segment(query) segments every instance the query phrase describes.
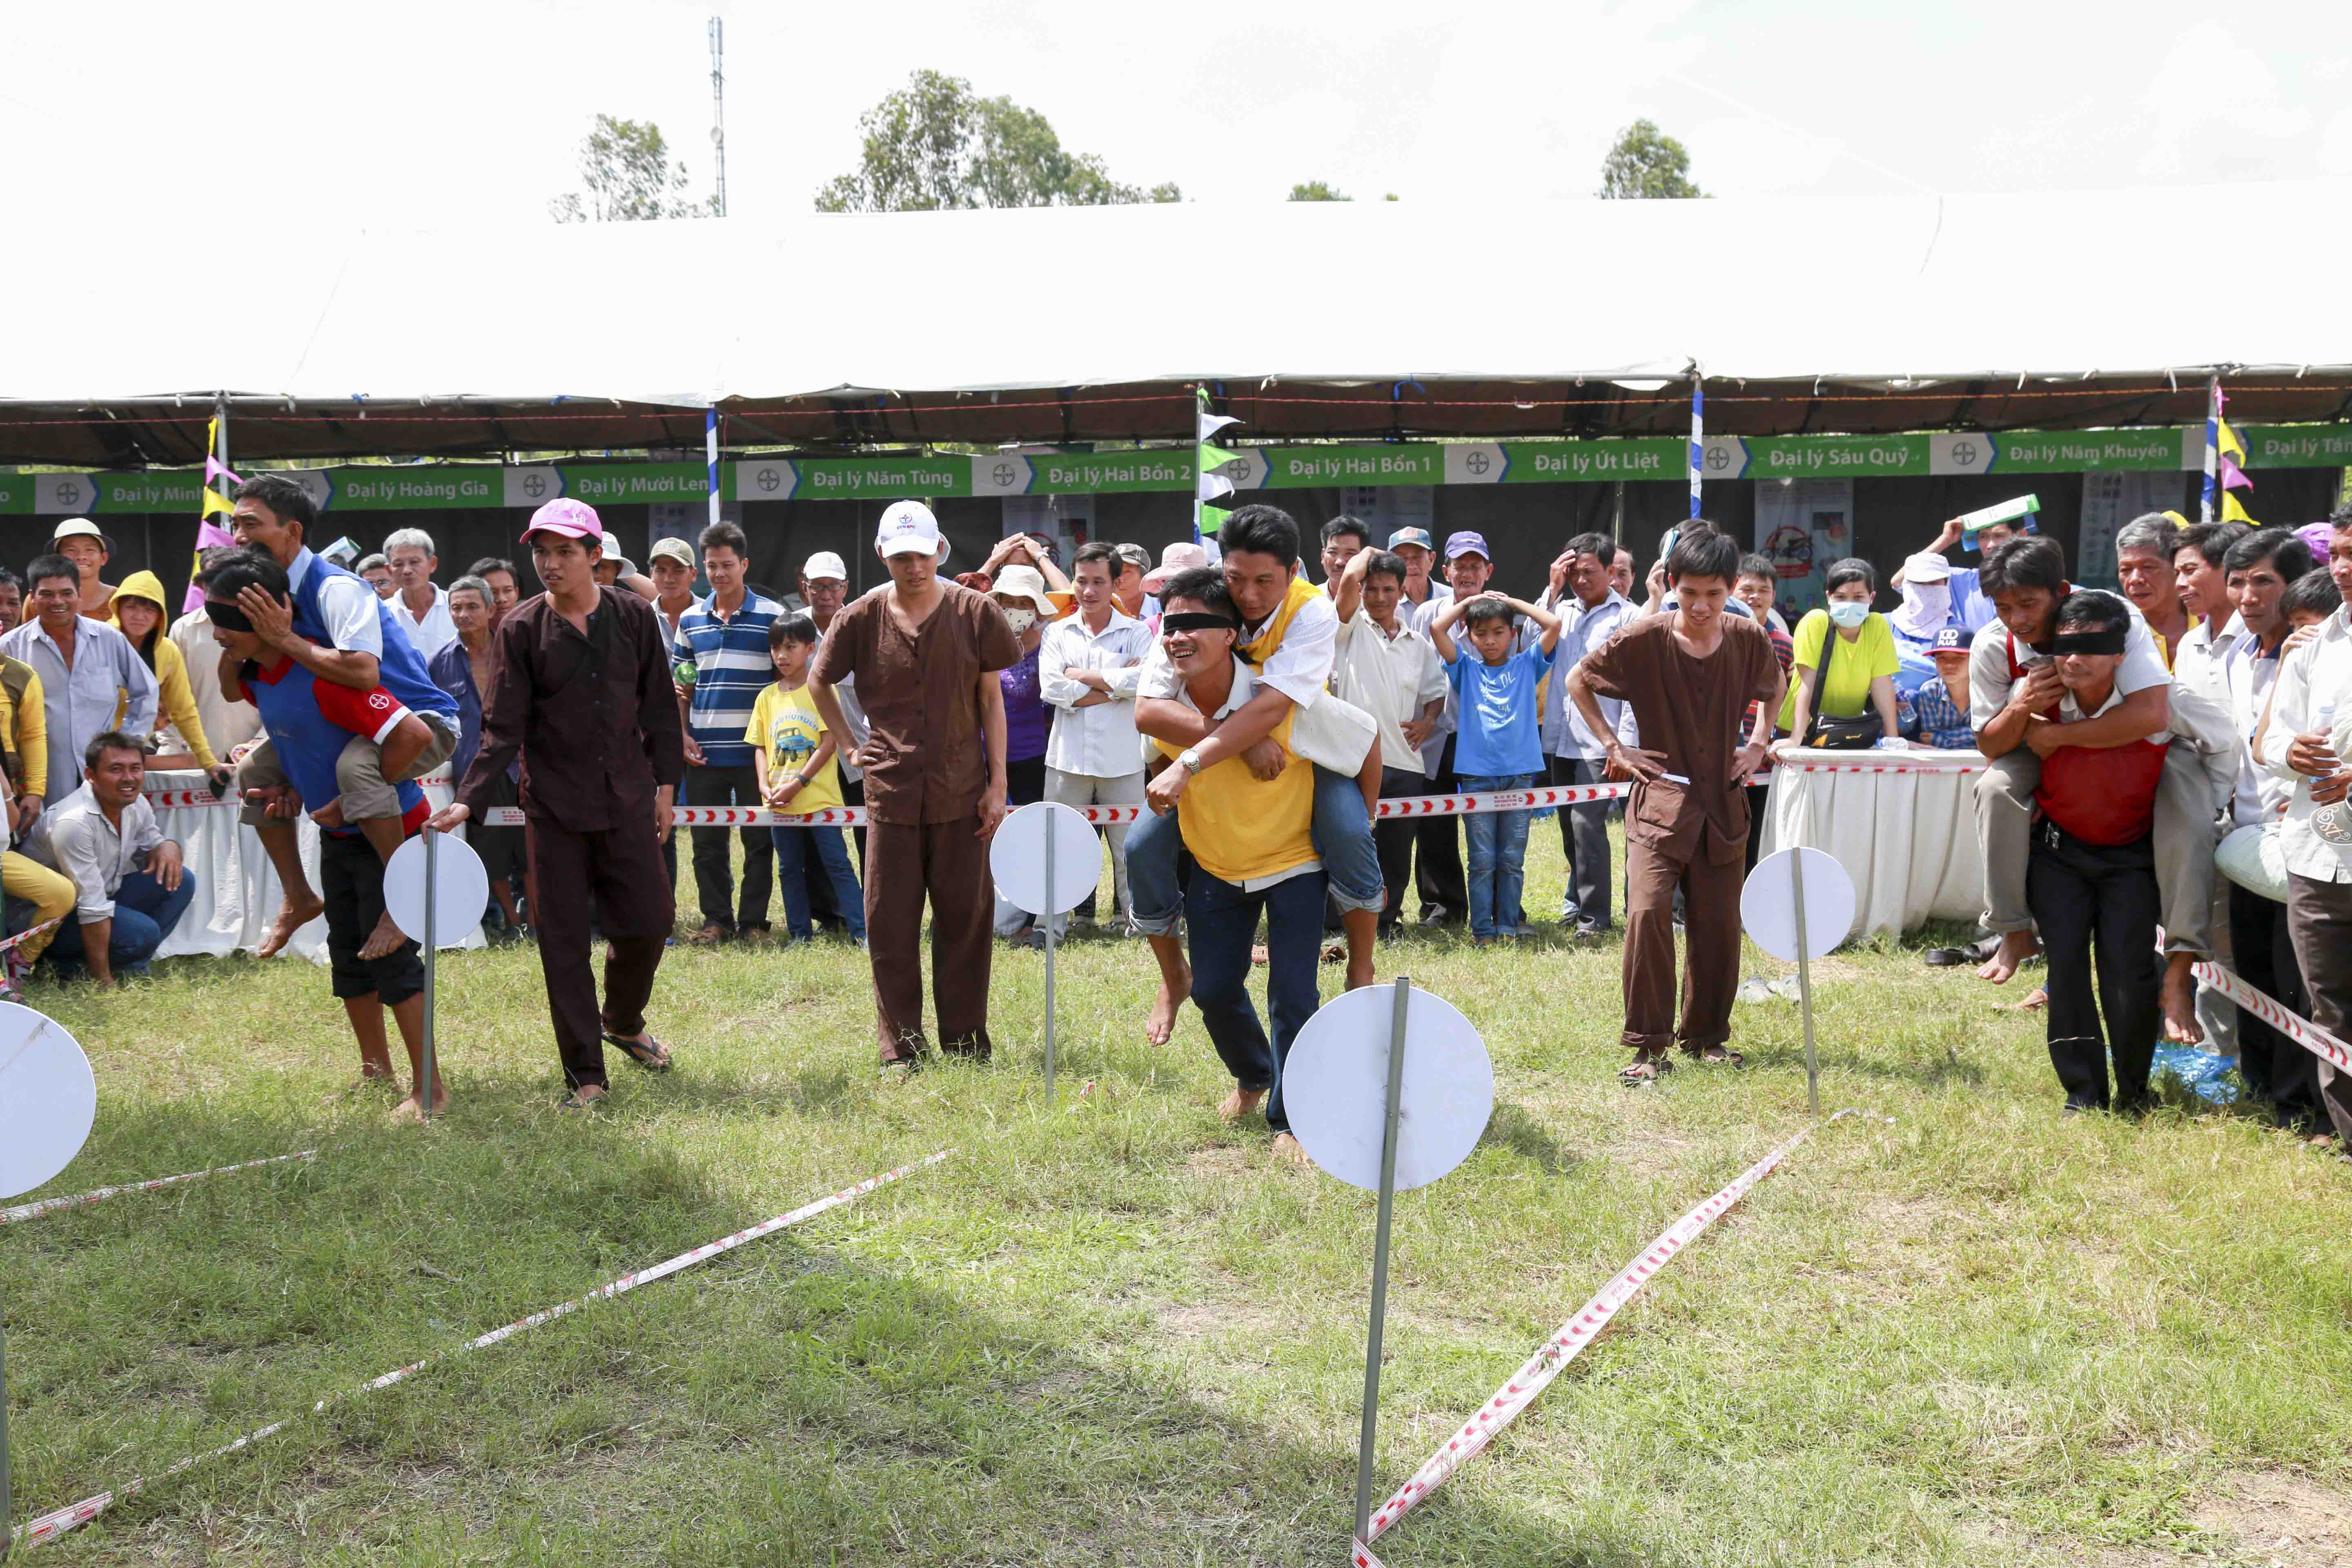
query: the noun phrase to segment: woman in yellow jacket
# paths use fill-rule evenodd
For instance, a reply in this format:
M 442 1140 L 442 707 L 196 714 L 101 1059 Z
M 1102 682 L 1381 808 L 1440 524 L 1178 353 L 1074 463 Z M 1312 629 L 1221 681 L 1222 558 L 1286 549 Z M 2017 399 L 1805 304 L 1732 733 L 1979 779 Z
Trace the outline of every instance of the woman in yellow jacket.
M 158 714 L 168 718 L 185 742 L 189 752 L 208 774 L 223 771 L 205 734 L 181 650 L 165 633 L 164 595 L 160 580 L 150 571 L 132 573 L 116 591 L 110 617 L 154 673 L 159 686 Z

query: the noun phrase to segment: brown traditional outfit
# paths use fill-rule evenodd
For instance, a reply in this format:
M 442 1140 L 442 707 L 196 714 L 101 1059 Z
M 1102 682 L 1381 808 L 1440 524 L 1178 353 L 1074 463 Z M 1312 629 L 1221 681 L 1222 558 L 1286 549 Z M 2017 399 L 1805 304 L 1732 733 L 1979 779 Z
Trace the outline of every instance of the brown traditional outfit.
M 656 788 L 678 784 L 684 771 L 682 732 L 663 633 L 651 607 L 632 593 L 604 586 L 583 636 L 541 594 L 520 605 L 498 627 L 492 686 L 485 700 L 480 746 L 456 795 L 478 821 L 499 799 L 504 770 L 520 752 L 520 800 L 529 826 L 527 852 L 533 879 L 531 912 L 560 1053 L 571 1086 L 604 1085 L 603 1037 L 637 1035 L 674 917 L 673 900 L 655 821 Z M 612 950 L 605 967 L 605 1005 L 599 1015 L 590 947 L 591 910 Z
M 926 895 L 930 902 L 934 1006 L 943 1050 L 985 1058 L 992 1047 L 986 1026 L 994 901 L 986 840 L 979 836 L 979 805 L 990 774 L 977 685 L 980 676 L 1019 663 L 1023 648 L 1002 611 L 989 597 L 942 578 L 940 601 L 919 628 L 910 631 L 892 607 L 888 584 L 846 605 L 829 629 L 812 665 L 811 679 L 831 686 L 852 675 L 874 739 L 887 752 L 865 771 L 865 792 L 869 821 L 863 890 L 882 1062 L 912 1061 L 925 1049 L 919 939 Z
M 1664 777 L 1635 784 L 1626 818 L 1629 889 L 1623 975 L 1624 1046 L 1657 1055 L 1675 1038 L 1694 1054 L 1727 1041 L 1738 971 L 1744 851 L 1750 826 L 1748 801 L 1730 775 L 1747 705 L 1774 698 L 1780 668 L 1768 636 L 1751 621 L 1727 616 L 1718 647 L 1704 659 L 1689 655 L 1673 635 L 1674 616 L 1662 616 L 1637 622 L 1582 661 L 1583 677 L 1593 693 L 1632 705 L 1643 749 L 1664 754 Z M 1678 883 L 1684 891 L 1687 953 L 1678 1031 L 1675 1024 L 1674 892 Z

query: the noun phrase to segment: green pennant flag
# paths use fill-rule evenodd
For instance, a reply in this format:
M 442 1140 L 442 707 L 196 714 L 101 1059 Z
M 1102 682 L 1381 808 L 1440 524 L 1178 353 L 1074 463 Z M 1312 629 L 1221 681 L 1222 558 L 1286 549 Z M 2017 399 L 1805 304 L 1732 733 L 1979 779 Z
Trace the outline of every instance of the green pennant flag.
M 1232 509 L 1208 504 L 1234 494 L 1237 489 L 1231 479 L 1218 470 L 1237 460 L 1239 455 L 1213 445 L 1213 438 L 1227 426 L 1241 422 L 1233 416 L 1211 414 L 1206 388 L 1196 388 L 1195 532 L 1203 537 L 1216 534 Z

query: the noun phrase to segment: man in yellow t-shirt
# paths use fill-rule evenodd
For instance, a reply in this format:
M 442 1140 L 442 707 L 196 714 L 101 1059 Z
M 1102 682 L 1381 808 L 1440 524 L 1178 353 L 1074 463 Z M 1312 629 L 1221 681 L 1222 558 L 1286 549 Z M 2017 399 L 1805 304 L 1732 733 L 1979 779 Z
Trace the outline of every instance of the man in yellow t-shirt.
M 1236 1086 L 1219 1109 L 1223 1119 L 1234 1121 L 1263 1102 L 1278 1156 L 1302 1163 L 1306 1155 L 1289 1131 L 1280 1090 L 1281 1067 L 1297 1033 L 1319 1005 L 1318 963 L 1327 881 L 1313 842 L 1315 767 L 1291 750 L 1294 712 L 1286 712 L 1267 737 L 1280 749 L 1285 763 L 1271 780 L 1259 780 L 1239 752 L 1211 736 L 1196 748 L 1153 742 L 1168 763 L 1146 788 L 1150 809 L 1163 816 L 1172 810 L 1196 868 L 1185 900 L 1192 1001 Z M 1221 571 L 1202 568 L 1181 573 L 1162 590 L 1161 643 L 1182 686 L 1176 700 L 1197 711 L 1211 726 L 1250 701 L 1256 684 L 1250 668 L 1235 650 L 1242 622 Z M 1252 946 L 1262 913 L 1268 927 L 1268 1000 L 1275 1031 L 1270 1043 L 1248 993 Z
M 769 651 L 779 678 L 756 698 L 743 740 L 752 747 L 757 789 L 769 808 L 789 816 L 803 817 L 844 805 L 836 742 L 819 714 L 807 685 L 809 666 L 818 640 L 815 626 L 805 615 L 779 616 L 768 627 Z M 863 948 L 866 938 L 863 897 L 840 826 L 793 826 L 772 827 L 789 942 L 814 940 L 803 856 L 813 852 L 831 885 L 849 936 Z

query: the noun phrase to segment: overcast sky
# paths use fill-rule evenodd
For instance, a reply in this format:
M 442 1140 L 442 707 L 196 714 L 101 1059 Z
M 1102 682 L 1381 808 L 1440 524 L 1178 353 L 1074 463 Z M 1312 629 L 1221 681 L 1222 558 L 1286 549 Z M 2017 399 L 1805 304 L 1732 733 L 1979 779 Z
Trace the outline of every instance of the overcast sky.
M 503 220 L 543 221 L 548 198 L 572 186 L 576 146 L 596 111 L 658 121 L 704 191 L 710 176 L 708 16 L 726 16 L 730 211 L 750 218 L 807 210 L 815 187 L 856 161 L 857 115 L 921 67 L 947 71 L 1045 112 L 1069 148 L 1102 154 L 1116 177 L 1217 202 L 1278 201 L 1294 182 L 1320 177 L 1360 197 L 1531 199 L 1590 195 L 1614 130 L 1645 115 L 1686 142 L 1700 184 L 1723 195 L 2073 188 L 2352 174 L 2352 58 L 2341 0 L 2249 0 L 2228 8 L 2164 0 L 1978 0 L 1966 5 L 1772 0 L 1534 0 L 1509 5 L 1348 0 L 1258 0 L 1238 6 L 1069 4 L 669 0 L 416 0 L 365 5 L 146 2 L 126 5 L 6 5 L 0 18 L 0 173 L 11 208 L 51 242 L 100 243 L 127 229 L 165 260 L 196 216 L 262 211 L 333 226 L 451 227 Z

